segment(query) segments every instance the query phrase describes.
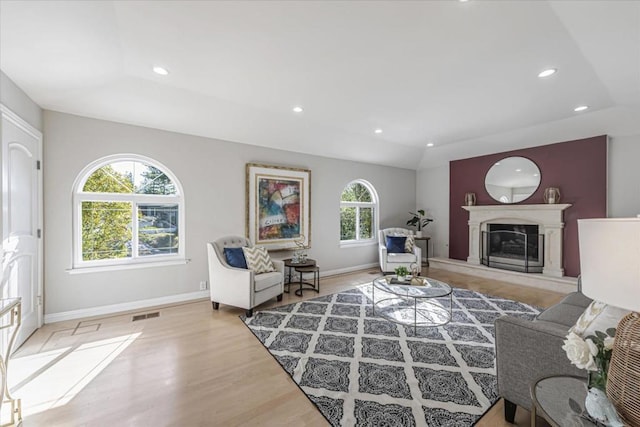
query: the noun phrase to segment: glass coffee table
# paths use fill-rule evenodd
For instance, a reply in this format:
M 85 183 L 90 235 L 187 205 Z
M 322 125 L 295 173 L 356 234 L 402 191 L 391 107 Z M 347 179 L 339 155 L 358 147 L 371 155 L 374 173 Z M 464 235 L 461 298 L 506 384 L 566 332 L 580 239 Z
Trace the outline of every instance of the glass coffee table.
M 410 277 L 401 282 L 396 276 L 385 276 L 374 279 L 372 289 L 372 305 L 373 313 L 395 323 L 412 326 L 416 335 L 418 326 L 427 327 L 441 326 L 450 322 L 452 305 L 452 289 L 448 284 L 434 279 L 423 277 L 418 278 L 423 281 L 423 285 L 412 285 Z M 379 299 L 375 300 L 377 294 Z
M 553 427 L 562 427 L 566 426 L 579 427 L 595 427 L 599 425 L 589 418 L 584 408 L 584 404 L 587 394 L 587 383 L 585 378 L 559 375 L 542 378 L 531 385 L 530 391 L 532 400 L 531 427 L 536 427 L 536 416 L 541 416 Z

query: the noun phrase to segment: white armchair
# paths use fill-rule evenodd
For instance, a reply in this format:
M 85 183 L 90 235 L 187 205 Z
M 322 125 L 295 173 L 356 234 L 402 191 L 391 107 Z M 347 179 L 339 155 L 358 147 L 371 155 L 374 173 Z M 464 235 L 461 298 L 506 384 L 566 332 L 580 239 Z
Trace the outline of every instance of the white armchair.
M 379 231 L 379 260 L 381 269 L 383 273 L 394 272 L 395 268 L 403 266 L 410 270 L 413 263 L 418 267 L 419 273 L 421 274 L 422 257 L 421 256 L 421 249 L 418 245 L 414 244 L 412 253 L 387 253 L 386 238 L 388 235 L 395 236 L 407 236 L 411 235 L 410 230 L 402 228 L 388 228 Z
M 213 309 L 218 309 L 221 303 L 245 309 L 247 317 L 252 317 L 254 307 L 272 298 L 277 297 L 278 301 L 282 300 L 284 289 L 284 262 L 277 260 L 272 260 L 276 272 L 256 274 L 251 270 L 232 267 L 227 263 L 224 253 L 224 248 L 252 247 L 251 243 L 247 238 L 236 236 L 227 236 L 207 244 L 210 288 L 210 293 Z

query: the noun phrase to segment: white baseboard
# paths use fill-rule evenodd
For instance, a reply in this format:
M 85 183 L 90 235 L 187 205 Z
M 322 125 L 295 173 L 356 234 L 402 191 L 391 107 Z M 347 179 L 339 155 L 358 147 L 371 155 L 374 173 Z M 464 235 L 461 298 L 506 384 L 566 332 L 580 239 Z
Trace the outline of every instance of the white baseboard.
M 347 267 L 339 269 L 324 271 L 320 270 L 321 277 L 333 276 L 335 275 L 348 273 L 371 268 L 375 267 L 379 267 L 379 263 L 371 263 L 355 266 Z M 382 273 L 379 274 L 382 275 Z
M 99 316 L 123 312 L 145 308 L 206 298 L 210 295 L 209 290 L 201 291 L 172 295 L 161 297 L 116 304 L 69 311 L 49 314 L 45 314 L 44 319 L 45 324 L 90 317 Z

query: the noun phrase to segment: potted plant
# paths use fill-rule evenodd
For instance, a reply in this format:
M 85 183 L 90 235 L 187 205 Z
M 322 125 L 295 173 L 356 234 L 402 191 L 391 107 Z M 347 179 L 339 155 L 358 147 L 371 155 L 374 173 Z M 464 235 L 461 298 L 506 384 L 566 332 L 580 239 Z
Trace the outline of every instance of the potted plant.
M 411 212 L 409 213 L 414 216 L 409 220 L 405 223 L 409 226 L 417 227 L 416 237 L 422 237 L 422 229 L 426 227 L 431 221 L 432 223 L 434 219 L 426 217 L 425 211 L 423 209 L 419 209 L 416 214 Z
M 406 277 L 407 276 L 409 272 L 407 268 L 403 266 L 402 266 L 395 268 L 395 274 L 397 275 L 397 279 L 400 281 L 405 281 Z

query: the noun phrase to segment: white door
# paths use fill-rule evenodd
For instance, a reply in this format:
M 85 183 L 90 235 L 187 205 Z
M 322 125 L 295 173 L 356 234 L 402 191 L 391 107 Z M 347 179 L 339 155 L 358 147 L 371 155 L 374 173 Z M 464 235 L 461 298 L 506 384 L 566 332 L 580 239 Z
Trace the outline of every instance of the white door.
M 42 306 L 41 302 L 42 288 L 42 241 L 41 237 L 42 219 L 42 177 L 40 167 L 40 162 L 42 151 L 42 134 L 2 105 L 0 105 L 2 116 L 1 131 L 2 151 L 2 223 L 3 277 L 6 281 L 2 290 L 1 298 L 22 297 L 22 324 L 13 348 L 20 346 L 42 323 Z

